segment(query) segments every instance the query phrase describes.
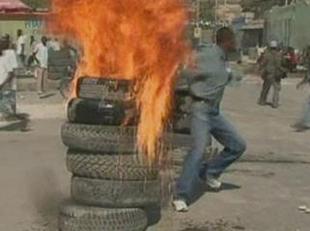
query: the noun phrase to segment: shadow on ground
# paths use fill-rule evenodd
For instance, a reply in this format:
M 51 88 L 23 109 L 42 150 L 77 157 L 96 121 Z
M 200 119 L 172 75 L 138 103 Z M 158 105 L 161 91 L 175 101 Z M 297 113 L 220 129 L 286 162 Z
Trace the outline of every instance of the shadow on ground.
M 56 93 L 47 93 L 49 94 L 44 94 L 40 96 L 40 99 L 44 99 L 49 98 L 56 95 Z
M 0 131 L 12 132 L 17 131 L 22 132 L 26 132 L 30 131 L 29 125 L 30 123 L 30 119 L 28 114 L 18 114 L 14 116 L 13 120 L 9 121 L 8 125 L 5 126 L 0 128 Z
M 197 183 L 195 184 L 192 197 L 189 202 L 191 203 L 189 204 L 194 204 L 206 193 L 217 193 L 220 191 L 216 191 L 212 190 L 209 188 L 207 186 L 204 182 L 200 181 L 199 182 L 195 182 Z M 230 183 L 226 183 L 224 182 L 220 190 L 221 191 L 237 190 L 241 188 L 241 186 L 232 184 Z
M 59 211 L 59 207 L 66 199 L 66 197 L 60 188 L 59 183 L 56 178 L 56 175 L 54 171 L 50 169 L 42 168 L 41 173 L 31 177 L 31 179 L 29 182 L 29 190 L 28 194 L 31 201 L 37 214 L 38 219 L 33 226 L 38 230 L 43 231 L 55 231 L 57 227 L 57 219 Z
M 239 224 L 235 224 L 221 219 L 214 222 L 207 222 L 204 224 L 196 226 L 198 225 L 189 224 L 191 223 L 185 225 L 185 228 L 179 231 L 231 231 L 246 230 L 244 226 Z

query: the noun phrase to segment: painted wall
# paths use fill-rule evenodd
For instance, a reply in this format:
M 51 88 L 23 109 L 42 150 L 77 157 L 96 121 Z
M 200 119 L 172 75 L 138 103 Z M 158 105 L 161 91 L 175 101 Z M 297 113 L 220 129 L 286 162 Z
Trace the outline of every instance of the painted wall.
M 299 3 L 284 7 L 276 7 L 271 10 L 266 16 L 266 34 L 265 39 L 268 44 L 271 40 L 276 40 L 285 46 L 291 46 L 301 50 L 310 44 L 310 29 L 309 25 L 310 19 L 310 6 L 303 3 Z
M 9 34 L 12 39 L 13 43 L 16 43 L 17 31 L 18 29 L 22 29 L 24 33 L 25 36 L 26 34 L 26 53 L 31 53 L 30 44 L 30 37 L 31 35 L 35 36 L 36 41 L 39 41 L 42 35 L 44 30 L 45 24 L 43 20 L 43 17 L 37 15 L 25 14 L 15 15 L 11 15 L 1 14 L 0 17 L 0 36 L 4 35 L 5 34 Z

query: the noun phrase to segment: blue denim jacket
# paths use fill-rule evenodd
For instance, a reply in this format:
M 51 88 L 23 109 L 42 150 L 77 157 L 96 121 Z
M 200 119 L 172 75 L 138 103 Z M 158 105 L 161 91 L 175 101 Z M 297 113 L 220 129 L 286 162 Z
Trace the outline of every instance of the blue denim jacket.
M 218 112 L 220 104 L 222 100 L 224 93 L 225 88 L 228 84 L 230 80 L 231 76 L 229 69 L 227 60 L 226 55 L 222 48 L 214 44 L 207 44 L 201 46 L 198 50 L 196 60 L 196 67 L 193 69 L 185 69 L 182 74 L 183 78 L 186 77 L 190 84 L 190 91 L 192 95 L 209 101 L 213 111 Z

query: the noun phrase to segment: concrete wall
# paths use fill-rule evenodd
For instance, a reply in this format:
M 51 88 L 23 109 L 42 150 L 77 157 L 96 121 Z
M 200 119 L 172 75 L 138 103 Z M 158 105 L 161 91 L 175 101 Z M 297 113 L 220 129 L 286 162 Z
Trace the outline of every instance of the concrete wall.
M 42 20 L 33 19 L 35 20 L 0 20 L 0 34 L 4 34 L 6 33 L 10 34 L 13 38 L 16 38 L 16 32 L 18 29 L 22 29 L 26 35 L 33 35 L 38 36 L 42 35 L 42 31 L 44 26 L 44 24 Z
M 309 25 L 310 19 L 310 6 L 306 4 L 302 3 L 298 3 L 285 7 L 274 7 L 271 11 L 266 14 L 266 34 L 265 38 L 267 43 L 272 40 L 276 40 L 281 43 L 285 46 L 291 46 L 301 50 L 305 48 L 310 42 L 310 29 Z
M 9 34 L 13 40 L 13 43 L 17 42 L 16 41 L 17 31 L 18 29 L 22 29 L 27 37 L 28 42 L 29 41 L 31 34 L 32 36 L 33 34 L 38 42 L 43 33 L 45 28 L 45 24 L 43 18 L 43 16 L 39 15 L 23 14 L 15 15 L 11 15 L 1 14 L 0 17 L 0 35 Z

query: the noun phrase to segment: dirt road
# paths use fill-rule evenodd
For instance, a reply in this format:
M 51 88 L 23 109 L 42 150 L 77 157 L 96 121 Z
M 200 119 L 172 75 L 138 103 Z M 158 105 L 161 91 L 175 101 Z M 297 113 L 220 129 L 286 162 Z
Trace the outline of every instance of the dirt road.
M 280 110 L 275 110 L 268 107 L 257 107 L 256 102 L 259 91 L 259 80 L 251 79 L 239 88 L 228 89 L 224 105 L 224 110 L 248 140 L 248 149 L 242 161 L 231 168 L 224 176 L 225 190 L 218 194 L 210 193 L 203 194 L 193 205 L 189 213 L 185 214 L 175 214 L 169 209 L 163 213 L 163 218 L 160 224 L 149 230 L 170 231 L 244 230 L 255 231 L 308 231 L 310 224 L 310 215 L 299 212 L 297 206 L 304 205 L 310 206 L 310 187 L 309 183 L 310 167 L 310 150 L 309 145 L 310 133 L 296 134 L 289 126 L 296 118 L 301 110 L 301 103 L 306 96 L 306 92 L 296 92 L 295 87 L 296 80 L 287 79 L 283 87 L 281 105 Z M 34 94 L 24 93 L 20 100 L 19 111 L 30 114 L 30 122 L 25 130 L 0 131 L 0 231 L 56 231 L 57 206 L 69 196 L 69 186 L 70 176 L 65 167 L 65 148 L 61 143 L 59 134 L 60 126 L 64 119 L 64 103 L 57 95 L 45 100 L 38 100 Z

